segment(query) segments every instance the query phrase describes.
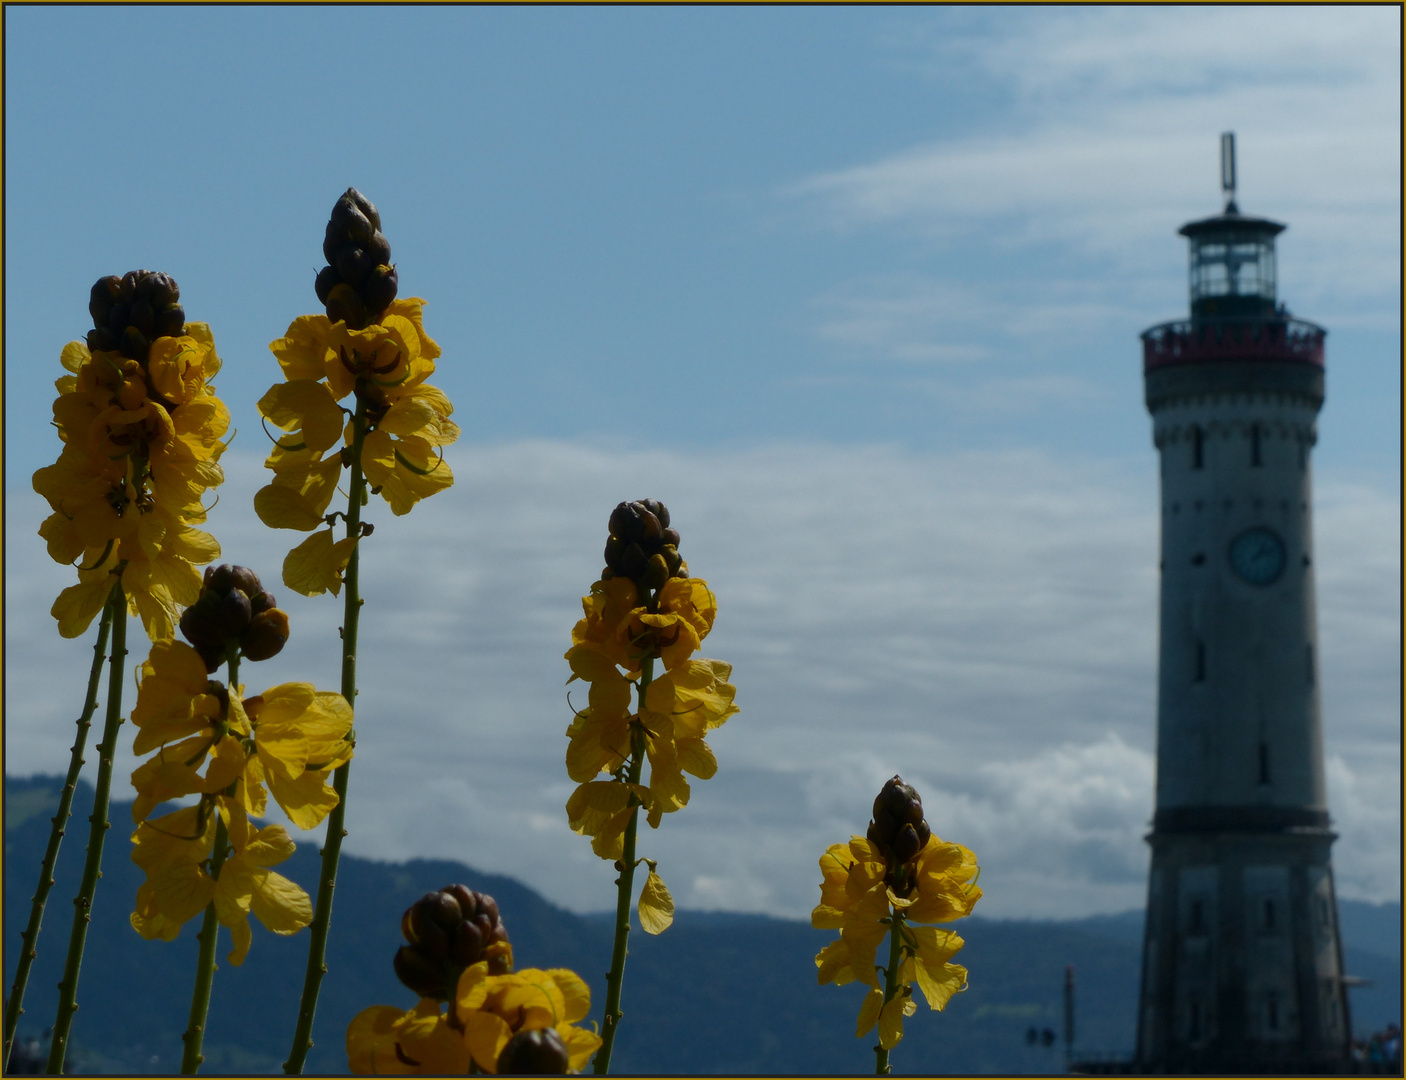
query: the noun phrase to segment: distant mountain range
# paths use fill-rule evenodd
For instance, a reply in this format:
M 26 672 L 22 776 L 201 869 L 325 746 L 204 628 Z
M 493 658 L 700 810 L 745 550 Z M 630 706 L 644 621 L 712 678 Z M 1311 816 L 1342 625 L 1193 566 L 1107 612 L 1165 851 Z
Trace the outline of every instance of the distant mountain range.
M 657 938 L 631 933 L 620 1033 L 611 1067 L 614 1073 L 873 1074 L 872 1038 L 853 1037 L 861 989 L 817 985 L 813 956 L 833 935 L 792 919 L 682 911 L 669 931 Z M 971 987 L 939 1015 L 921 1006 L 894 1055 L 895 1071 L 925 1074 L 1040 1073 L 1063 1072 L 1063 1043 L 1026 1045 L 1028 1029 L 1062 1031 L 1064 965 L 1075 965 L 1078 1056 L 1127 1054 L 1133 1046 L 1143 918 L 1139 911 L 1067 921 L 966 920 L 958 927 L 968 943 L 958 959 L 971 970 Z M 598 1020 L 609 959 L 612 918 L 564 912 L 513 879 L 446 861 L 377 862 L 343 855 L 327 967 L 307 1072 L 345 1073 L 344 1033 L 350 1017 L 371 1004 L 414 1004 L 391 970 L 402 911 L 423 893 L 457 881 L 493 895 L 499 902 L 519 967 L 571 967 L 590 983 Z M 143 942 L 127 923 L 140 872 L 128 859 L 129 804 L 116 804 L 79 989 L 71 1062 L 82 1072 L 156 1074 L 177 1072 L 196 956 L 195 928 L 189 925 L 175 943 Z M 287 1053 L 306 957 L 306 934 L 281 939 L 255 926 L 253 948 L 241 969 L 220 961 L 205 1048 L 205 1073 L 279 1073 Z M 8 993 L 61 779 L 5 778 L 4 991 Z M 1364 1034 L 1400 1017 L 1401 905 L 1340 901 L 1347 970 L 1373 982 L 1352 991 L 1353 1026 Z M 78 793 L 46 914 L 20 1036 L 40 1036 L 53 1021 L 60 973 L 86 839 L 92 792 L 85 784 Z M 316 846 L 307 842 L 278 870 L 314 891 Z

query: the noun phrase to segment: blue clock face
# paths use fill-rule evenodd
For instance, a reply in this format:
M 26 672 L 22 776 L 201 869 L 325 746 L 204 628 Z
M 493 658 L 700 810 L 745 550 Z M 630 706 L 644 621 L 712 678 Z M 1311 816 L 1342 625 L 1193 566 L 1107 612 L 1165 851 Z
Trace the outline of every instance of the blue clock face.
M 1286 563 L 1286 554 L 1284 542 L 1276 533 L 1266 527 L 1254 527 L 1239 534 L 1231 543 L 1229 549 L 1229 560 L 1234 571 L 1245 581 L 1254 585 L 1269 585 L 1282 575 Z

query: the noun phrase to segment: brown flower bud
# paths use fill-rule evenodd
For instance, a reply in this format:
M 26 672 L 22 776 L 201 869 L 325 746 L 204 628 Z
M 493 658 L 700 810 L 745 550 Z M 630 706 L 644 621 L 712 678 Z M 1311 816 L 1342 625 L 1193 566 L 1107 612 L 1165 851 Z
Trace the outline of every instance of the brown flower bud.
M 329 224 L 333 225 L 341 236 L 360 244 L 369 241 L 375 229 L 369 218 L 358 205 L 352 196 L 360 194 L 349 188 L 335 203 L 330 216 Z
M 513 1074 L 558 1075 L 568 1073 L 569 1054 L 561 1037 L 554 1027 L 520 1031 L 511 1037 L 502 1050 L 496 1064 L 497 1074 Z
M 638 512 L 633 503 L 621 502 L 612 512 L 609 521 L 609 533 L 624 540 L 639 539 L 631 533 L 637 529 Z
M 661 526 L 667 528 L 669 524 L 669 512 L 663 503 L 657 500 L 651 499 L 640 500 L 640 505 L 645 509 L 658 518 Z
M 90 291 L 89 311 L 95 327 L 102 328 L 107 326 L 111 311 L 120 290 L 121 279 L 112 275 L 98 279 Z
M 349 197 L 356 206 L 372 225 L 373 230 L 381 230 L 381 218 L 375 206 L 361 193 L 353 187 L 349 187 L 343 197 Z
M 248 626 L 240 638 L 240 646 L 243 657 L 251 661 L 259 661 L 271 658 L 282 650 L 289 636 L 289 621 L 286 613 L 276 608 L 270 608 L 253 615 Z
M 191 644 L 198 648 L 210 648 L 223 652 L 224 638 L 218 626 L 218 610 L 221 598 L 213 592 L 205 592 L 198 598 L 196 603 L 187 608 L 182 614 L 179 625 L 182 633 Z
M 373 317 L 378 318 L 395 299 L 398 291 L 398 275 L 394 267 L 381 262 L 373 266 L 359 286 L 358 291 L 367 310 L 373 313 Z
M 326 304 L 333 287 L 342 281 L 333 266 L 329 265 L 323 267 L 316 276 L 314 285 L 316 294 L 320 303 Z
M 370 321 L 364 305 L 354 288 L 344 282 L 339 282 L 331 291 L 326 305 L 327 315 L 331 322 L 344 321 L 349 329 L 364 329 Z
M 110 330 L 106 328 L 96 328 L 87 332 L 86 343 L 90 352 L 113 351 L 116 347 L 116 339 Z
M 650 557 L 641 579 L 646 588 L 659 590 L 668 580 L 671 573 L 665 558 L 661 553 L 656 553 Z
M 215 624 L 223 640 L 235 639 L 242 635 L 249 625 L 252 613 L 249 598 L 241 589 L 234 588 L 219 599 L 215 614 Z
M 122 355 L 130 359 L 145 361 L 148 357 L 150 345 L 150 339 L 135 326 L 129 325 L 122 332 L 119 342 L 119 349 Z
M 172 336 L 178 336 L 183 333 L 185 324 L 185 314 L 182 306 L 178 303 L 171 303 L 156 313 L 154 332 L 157 337 Z
M 658 517 L 647 509 L 641 508 L 639 517 L 643 530 L 643 534 L 639 542 L 651 550 L 663 542 L 663 527 Z
M 342 247 L 337 253 L 332 263 L 343 282 L 354 287 L 360 286 L 375 264 L 370 254 L 360 246 Z
M 159 310 L 179 301 L 180 294 L 178 285 L 170 275 L 160 272 L 154 272 L 144 279 L 146 294 L 154 309 Z
M 388 264 L 390 260 L 391 248 L 385 235 L 377 229 L 364 245 L 368 253 L 377 264 Z
M 873 817 L 867 833 L 868 838 L 893 867 L 911 861 L 923 849 L 932 833 L 924 818 L 921 800 L 915 790 L 896 775 L 884 784 L 873 805 Z
M 621 571 L 626 577 L 639 578 L 643 573 L 647 565 L 648 561 L 641 546 L 637 543 L 631 542 L 625 548 L 620 559 Z
M 490 974 L 504 974 L 511 970 L 511 950 L 506 929 L 501 923 L 496 902 L 489 895 L 476 893 L 462 885 L 452 885 L 424 896 L 405 912 L 401 925 L 402 933 L 409 943 L 397 952 L 394 964 L 397 976 L 411 989 L 422 996 L 444 1000 L 452 996 L 460 974 L 469 966 L 487 959 Z

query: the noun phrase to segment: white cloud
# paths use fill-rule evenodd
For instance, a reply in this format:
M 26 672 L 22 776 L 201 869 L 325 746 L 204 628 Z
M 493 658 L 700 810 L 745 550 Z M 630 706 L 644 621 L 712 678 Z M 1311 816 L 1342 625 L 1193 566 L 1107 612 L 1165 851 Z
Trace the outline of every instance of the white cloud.
M 1095 462 L 1031 453 L 920 455 L 893 448 L 790 444 L 691 453 L 541 441 L 453 447 L 456 487 L 397 520 L 374 502 L 364 556 L 357 758 L 351 778 L 348 850 L 374 858 L 449 857 L 519 878 L 578 911 L 610 906 L 613 875 L 565 825 L 566 647 L 582 594 L 600 571 L 607 513 L 618 499 L 661 496 L 670 506 L 692 569 L 716 590 L 721 614 L 703 652 L 732 662 L 742 712 L 710 738 L 721 766 L 715 779 L 694 783 L 692 803 L 640 841 L 683 905 L 804 914 L 815 901 L 820 852 L 864 827 L 877 788 L 896 771 L 921 787 L 936 831 L 979 851 L 989 914 L 1074 915 L 1141 904 L 1146 854 L 1139 835 L 1152 810 L 1157 521 L 1153 462 Z M 1381 845 L 1398 842 L 1400 823 L 1377 811 L 1397 783 L 1379 763 L 1399 760 L 1399 733 L 1386 719 L 1397 706 L 1397 509 L 1389 493 L 1321 481 L 1318 558 L 1328 721 L 1343 892 L 1378 897 L 1396 888 Z M 59 639 L 45 611 L 72 572 L 49 563 L 34 531 L 43 509 L 31 492 L 7 492 L 7 769 L 14 774 L 63 770 L 92 645 Z M 251 691 L 294 678 L 337 686 L 340 601 L 275 591 L 294 622 L 285 654 L 242 672 Z M 248 453 L 226 455 L 229 480 L 210 522 L 230 561 L 249 563 L 270 580 L 297 534 L 266 531 L 248 510 L 262 471 Z M 134 766 L 126 748 L 118 757 L 119 778 Z

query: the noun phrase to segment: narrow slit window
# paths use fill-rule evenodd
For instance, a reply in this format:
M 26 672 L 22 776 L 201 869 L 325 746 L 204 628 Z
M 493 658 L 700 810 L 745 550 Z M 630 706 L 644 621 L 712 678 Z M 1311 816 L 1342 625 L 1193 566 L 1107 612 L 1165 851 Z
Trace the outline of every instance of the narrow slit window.
M 1204 641 L 1198 638 L 1195 645 L 1195 667 L 1194 682 L 1204 682 L 1206 678 L 1206 650 Z
M 1251 425 L 1250 435 L 1251 439 L 1251 463 L 1252 467 L 1260 467 L 1262 464 L 1261 447 L 1261 427 L 1257 422 Z
M 1264 929 L 1273 931 L 1276 927 L 1276 909 L 1274 899 L 1266 899 L 1264 902 L 1263 911 Z
M 1188 931 L 1194 934 L 1204 933 L 1204 912 L 1203 903 L 1200 899 L 1192 900 L 1190 907 Z
M 1266 785 L 1270 784 L 1269 749 L 1267 742 L 1261 740 L 1258 745 L 1258 784 Z
M 1192 425 L 1191 430 L 1192 469 L 1203 469 L 1204 461 L 1203 431 L 1200 425 Z
M 1191 1041 L 1199 1040 L 1201 1036 L 1201 1011 L 1199 999 L 1192 997 L 1188 1003 L 1188 1034 Z
M 1268 997 L 1267 1002 L 1266 1015 L 1267 1027 L 1272 1031 L 1277 1031 L 1279 1028 L 1279 1003 L 1276 995 L 1271 993 Z

